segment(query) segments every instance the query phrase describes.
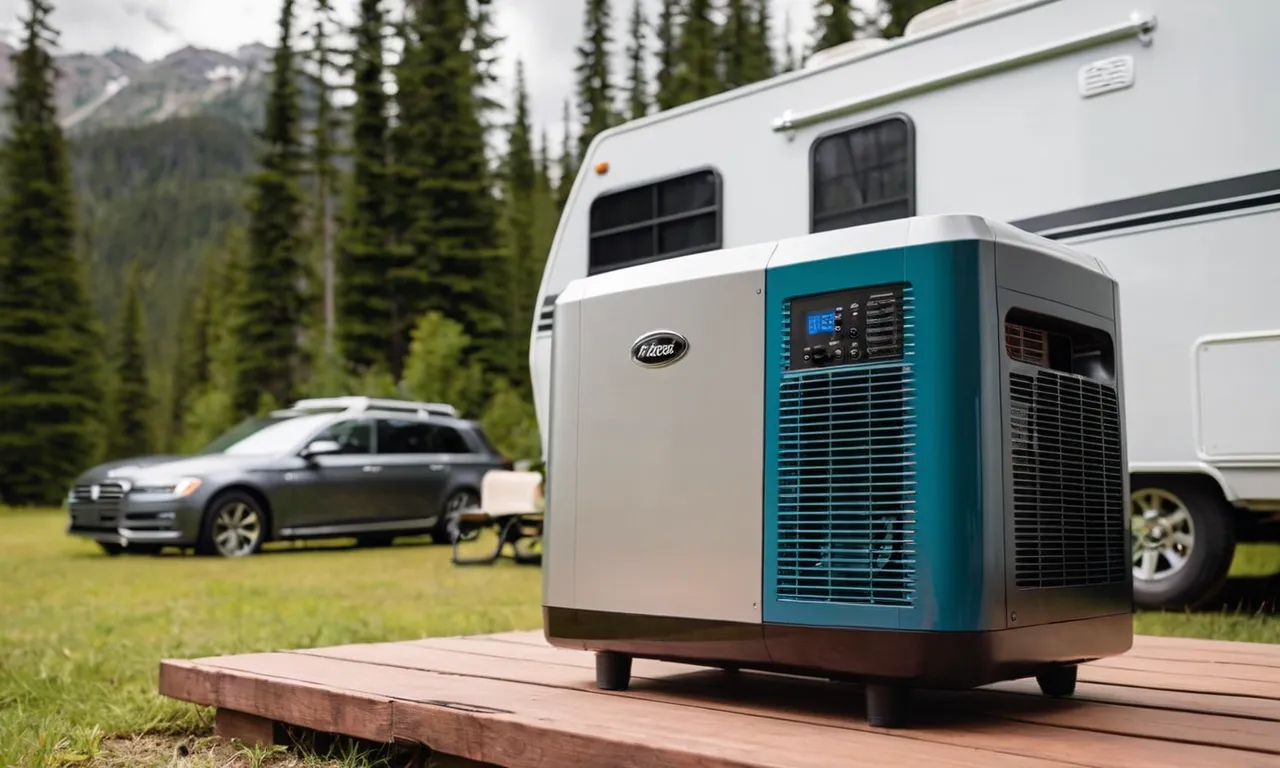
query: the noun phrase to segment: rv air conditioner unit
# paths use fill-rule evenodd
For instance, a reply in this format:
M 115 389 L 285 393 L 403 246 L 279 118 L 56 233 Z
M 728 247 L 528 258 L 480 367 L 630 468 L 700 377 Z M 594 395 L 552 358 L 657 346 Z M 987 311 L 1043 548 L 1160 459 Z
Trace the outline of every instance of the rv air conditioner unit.
M 584 278 L 571 284 L 555 304 L 544 572 L 544 631 L 552 645 L 596 651 L 598 687 L 623 690 L 636 657 L 865 681 L 868 721 L 889 728 L 903 721 L 909 688 L 967 688 L 1034 675 L 1047 696 L 1073 694 L 1078 663 L 1124 653 L 1132 644 L 1132 584 L 1117 284 L 1099 261 L 1048 240 L 977 216 L 945 215 L 898 220 L 672 259 Z

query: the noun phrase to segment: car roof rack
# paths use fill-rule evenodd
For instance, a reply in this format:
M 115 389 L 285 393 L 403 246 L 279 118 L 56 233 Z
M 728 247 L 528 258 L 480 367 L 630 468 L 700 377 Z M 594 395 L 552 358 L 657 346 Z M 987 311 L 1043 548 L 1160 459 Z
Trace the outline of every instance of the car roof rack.
M 361 396 L 342 396 L 337 397 L 301 399 L 291 404 L 287 410 L 296 412 L 329 410 L 356 413 L 372 410 L 377 410 L 456 417 L 459 413 L 454 406 L 444 403 L 422 402 Z

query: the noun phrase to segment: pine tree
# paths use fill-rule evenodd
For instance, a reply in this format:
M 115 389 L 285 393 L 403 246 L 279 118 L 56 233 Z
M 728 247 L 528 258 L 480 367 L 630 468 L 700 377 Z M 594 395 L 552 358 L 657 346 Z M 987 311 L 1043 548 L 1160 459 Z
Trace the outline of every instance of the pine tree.
M 516 66 L 516 85 L 514 97 L 514 115 L 508 139 L 506 207 L 509 237 L 504 294 L 502 302 L 505 338 L 502 348 L 507 355 L 501 371 L 511 383 L 524 390 L 528 385 L 528 344 L 533 302 L 537 292 L 539 275 L 535 277 L 536 198 L 539 181 L 533 150 L 527 91 L 523 62 L 518 60 Z
M 264 393 L 282 404 L 292 397 L 296 384 L 300 331 L 305 309 L 300 283 L 305 274 L 300 227 L 304 207 L 298 179 L 301 170 L 300 113 L 296 63 L 293 46 L 294 0 L 283 0 L 280 18 L 280 38 L 274 57 L 266 113 L 266 125 L 261 137 L 266 146 L 260 161 L 260 170 L 252 177 L 249 205 L 250 221 L 248 233 L 247 279 L 238 301 L 244 316 L 240 332 L 241 372 L 233 400 L 238 413 L 254 413 Z
M 490 114 L 502 111 L 502 104 L 491 95 L 490 90 L 496 86 L 499 80 L 496 70 L 498 58 L 497 49 L 504 41 L 503 37 L 493 32 L 493 0 L 471 0 L 469 23 L 468 46 L 472 54 L 474 70 L 476 74 L 475 93 L 477 117 L 487 132 L 491 126 Z
M 751 6 L 749 13 L 752 32 L 749 47 L 752 53 L 748 60 L 747 78 L 750 83 L 771 78 L 778 72 L 778 66 L 774 55 L 772 25 L 769 7 L 769 0 L 748 0 Z
M 336 324 L 335 205 L 337 171 L 334 165 L 336 118 L 334 109 L 332 76 L 337 68 L 332 44 L 335 22 L 332 0 L 315 0 L 310 56 L 313 70 L 311 80 L 314 89 L 315 109 L 311 131 L 311 172 L 315 183 L 314 240 L 321 254 L 322 318 L 323 327 L 321 354 L 327 358 L 336 352 Z
M 50 52 L 58 38 L 48 19 L 53 10 L 48 0 L 29 0 L 27 16 L 22 20 L 21 44 L 12 60 L 14 79 L 5 108 L 11 127 L 0 157 L 0 291 L 0 448 L 0 502 L 13 505 L 57 503 L 76 474 L 90 466 L 101 455 L 103 406 L 101 334 L 90 304 L 85 266 L 76 252 L 76 222 L 67 146 L 58 121 L 54 93 L 57 70 Z
M 669 109 L 679 104 L 672 77 L 678 62 L 678 17 L 680 0 L 663 0 L 656 30 L 658 66 L 656 76 L 656 84 L 655 105 L 659 111 Z
M 540 144 L 535 160 L 536 173 L 534 203 L 534 244 L 535 264 L 532 268 L 538 275 L 539 285 L 544 265 L 554 238 L 560 215 L 560 210 L 557 206 L 555 192 L 551 179 L 551 162 L 549 141 L 544 128 L 541 137 Z
M 405 214 L 406 242 L 413 250 L 413 270 L 427 279 L 411 308 L 414 319 L 433 309 L 461 323 L 480 364 L 497 367 L 502 329 L 494 276 L 501 273 L 501 245 L 499 241 L 499 211 L 492 190 L 482 126 L 477 115 L 475 93 L 477 77 L 472 56 L 461 48 L 467 29 L 464 0 L 412 1 L 401 65 L 397 72 L 401 131 L 397 168 L 412 204 Z
M 752 82 L 760 68 L 758 62 L 752 60 L 760 54 L 756 47 L 754 21 L 750 0 L 726 0 L 725 9 L 725 22 L 720 31 L 719 40 L 719 53 L 721 61 L 722 82 L 726 90 L 737 88 Z
M 783 35 L 784 53 L 782 64 L 783 71 L 790 72 L 797 70 L 802 65 L 801 56 L 797 54 L 796 48 L 792 41 L 792 18 L 790 12 L 787 12 L 784 21 L 784 31 Z
M 678 61 L 671 86 L 675 103 L 681 106 L 721 92 L 722 86 L 718 70 L 717 39 L 720 31 L 712 14 L 713 8 L 711 0 L 687 0 L 678 46 Z
M 118 459 L 140 456 L 150 453 L 152 444 L 149 421 L 154 403 L 148 373 L 147 346 L 142 305 L 142 276 L 139 264 L 135 261 L 130 267 L 123 302 L 119 314 L 115 343 L 116 349 L 114 388 L 111 399 L 112 415 L 108 452 L 109 458 Z
M 575 70 L 578 78 L 577 95 L 581 128 L 578 139 L 578 158 L 585 158 L 590 145 L 597 135 L 615 124 L 613 85 L 611 81 L 610 63 L 612 38 L 611 33 L 611 16 L 609 0 L 587 0 L 584 17 L 584 40 L 577 50 L 579 62 Z
M 813 53 L 851 41 L 855 38 L 858 28 L 853 0 L 817 0 L 815 20 L 814 42 L 811 51 Z
M 630 40 L 626 52 L 629 65 L 627 92 L 627 119 L 634 120 L 644 116 L 648 113 L 649 105 L 646 70 L 647 49 L 646 44 L 646 22 L 642 0 L 634 0 L 629 29 Z
M 572 129 L 570 101 L 566 99 L 563 105 L 563 135 L 561 151 L 559 158 L 558 181 L 556 189 L 556 200 L 557 210 L 562 212 L 565 206 L 578 170 L 578 162 L 575 156 Z
M 343 213 L 339 220 L 337 305 L 339 318 L 339 355 L 358 372 L 380 363 L 390 371 L 406 353 L 410 323 L 398 277 L 405 259 L 392 245 L 390 216 L 392 209 L 388 148 L 389 130 L 388 99 L 384 82 L 385 71 L 383 34 L 386 23 L 382 0 L 360 0 L 358 21 L 353 30 L 354 46 L 351 63 L 354 102 L 350 108 L 352 169 L 345 190 Z

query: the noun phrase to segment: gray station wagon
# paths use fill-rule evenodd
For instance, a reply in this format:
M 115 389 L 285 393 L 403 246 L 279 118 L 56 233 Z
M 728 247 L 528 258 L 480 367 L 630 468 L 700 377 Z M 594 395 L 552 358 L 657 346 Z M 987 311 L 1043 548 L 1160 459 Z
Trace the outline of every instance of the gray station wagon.
M 167 546 L 194 549 L 197 553 L 236 557 L 255 553 L 267 541 L 351 537 L 364 546 L 389 545 L 396 536 L 429 534 L 437 543 L 451 542 L 451 519 L 462 509 L 478 506 L 482 476 L 491 469 L 510 469 L 513 464 L 492 446 L 477 421 L 460 418 L 452 405 L 352 397 L 307 399 L 264 417 L 246 419 L 192 457 L 158 456 L 102 464 L 79 476 L 68 496 L 69 534 L 96 540 L 109 555 L 130 552 L 154 553 Z

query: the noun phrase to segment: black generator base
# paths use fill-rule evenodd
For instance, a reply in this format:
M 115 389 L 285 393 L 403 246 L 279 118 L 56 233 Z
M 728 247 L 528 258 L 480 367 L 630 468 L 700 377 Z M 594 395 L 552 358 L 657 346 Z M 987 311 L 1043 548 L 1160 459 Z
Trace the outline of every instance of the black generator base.
M 933 632 L 854 629 L 772 624 L 751 624 L 613 613 L 544 607 L 544 633 L 552 646 L 596 652 L 597 687 L 603 690 L 625 690 L 629 685 L 633 658 L 643 658 L 730 669 L 749 669 L 865 683 L 868 723 L 878 727 L 899 727 L 905 723 L 910 688 L 968 689 L 1006 680 L 1035 677 L 1046 696 L 1070 696 L 1075 690 L 1078 664 L 1127 652 L 1133 644 L 1132 613 L 1127 613 L 987 632 Z

